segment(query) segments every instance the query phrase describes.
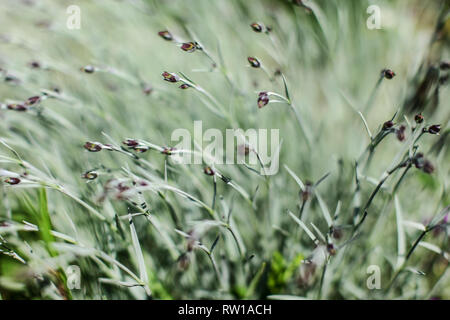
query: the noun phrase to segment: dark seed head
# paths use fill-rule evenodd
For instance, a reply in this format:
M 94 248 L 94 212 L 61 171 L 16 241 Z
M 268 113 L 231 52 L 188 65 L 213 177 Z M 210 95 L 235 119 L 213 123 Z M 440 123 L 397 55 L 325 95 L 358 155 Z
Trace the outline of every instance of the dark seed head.
M 413 159 L 412 161 L 413 161 L 414 166 L 418 169 L 422 169 L 424 166 L 425 159 L 423 154 L 421 153 L 417 153 Z
M 327 250 L 329 254 L 334 256 L 336 254 L 336 250 L 333 244 L 332 243 L 328 243 L 330 244 L 327 244 Z
M 95 68 L 93 66 L 89 65 L 86 66 L 81 68 L 82 71 L 86 73 L 91 74 L 95 72 Z
M 15 185 L 20 183 L 22 181 L 18 178 L 14 177 L 9 177 L 5 179 L 4 182 L 9 184 L 11 185 Z
M 137 140 L 133 139 L 127 139 L 122 142 L 122 143 L 127 146 L 130 147 L 135 147 L 139 145 L 139 142 Z
M 28 109 L 25 105 L 21 104 L 8 104 L 7 107 L 7 109 L 17 111 L 22 111 L 20 112 L 27 111 Z
M 215 173 L 213 169 L 210 167 L 208 166 L 204 168 L 204 172 L 206 175 L 213 176 Z
M 442 61 L 440 64 L 440 69 L 444 71 L 449 70 L 450 68 L 450 62 L 448 61 Z
M 264 28 L 264 27 L 262 24 L 258 23 L 254 22 L 256 23 L 253 23 L 250 25 L 253 30 L 253 31 L 258 32 L 262 32 Z
M 259 68 L 261 65 L 257 58 L 252 57 L 248 57 L 248 62 L 250 63 L 251 67 L 255 68 Z
M 404 141 L 405 139 L 405 133 L 406 127 L 403 125 L 402 125 L 397 129 L 396 133 L 397 135 L 397 139 L 400 141 Z
M 434 169 L 434 165 L 428 160 L 425 160 L 424 163 L 422 170 L 426 173 L 428 174 L 432 174 L 433 173 L 435 168 Z
M 150 85 L 146 85 L 143 89 L 143 93 L 146 95 L 150 95 L 153 91 L 153 87 Z
M 162 151 L 160 152 L 163 154 L 168 155 L 172 155 L 173 151 L 176 150 L 175 148 L 171 147 L 164 147 Z
M 92 152 L 98 152 L 102 150 L 102 146 L 100 144 L 92 142 L 87 142 L 84 144 L 84 148 L 89 151 Z
M 383 125 L 383 130 L 387 130 L 391 129 L 394 125 L 394 123 L 390 120 L 386 121 Z
M 419 124 L 423 122 L 424 118 L 422 114 L 418 114 L 416 115 L 415 116 L 415 122 Z
M 391 70 L 389 69 L 384 69 L 382 72 L 382 73 L 386 79 L 390 79 L 394 78 L 396 74 Z
M 184 83 L 178 87 L 181 89 L 187 89 L 191 87 L 191 86 L 185 83 Z
M 268 92 L 260 92 L 258 97 L 257 104 L 258 104 L 258 108 L 262 108 L 263 107 L 269 103 L 269 97 L 267 93 Z
M 29 66 L 34 69 L 39 69 L 41 67 L 40 63 L 36 61 L 33 61 L 29 63 Z
M 180 79 L 176 74 L 167 72 L 163 72 L 162 75 L 165 81 L 171 82 L 174 83 L 178 82 Z
M 434 134 L 438 135 L 441 129 L 441 128 L 440 124 L 435 124 L 437 125 L 431 125 L 428 129 L 428 133 L 433 134 Z
M 97 178 L 98 176 L 98 174 L 94 171 L 90 171 L 86 172 L 82 174 L 82 178 L 89 180 L 93 180 Z
M 137 146 L 133 147 L 133 150 L 137 152 L 138 153 L 144 153 L 149 150 L 149 147 L 141 145 L 142 146 Z
M 189 52 L 194 52 L 196 50 L 200 50 L 201 48 L 197 42 L 187 42 L 182 44 L 181 47 L 182 50 L 191 53 Z
M 164 39 L 164 40 L 171 41 L 173 40 L 173 37 L 169 31 L 165 30 L 166 31 L 162 31 L 158 32 L 158 35 Z
M 24 103 L 27 105 L 33 105 L 39 102 L 40 102 L 41 98 L 40 96 L 35 96 L 28 98 L 26 102 Z

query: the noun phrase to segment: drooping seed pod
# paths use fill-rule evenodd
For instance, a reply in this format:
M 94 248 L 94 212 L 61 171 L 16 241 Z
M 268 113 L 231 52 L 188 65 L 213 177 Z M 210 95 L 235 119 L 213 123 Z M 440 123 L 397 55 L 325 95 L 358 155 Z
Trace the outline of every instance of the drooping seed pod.
M 122 142 L 122 143 L 127 146 L 130 147 L 135 147 L 139 145 L 139 142 L 137 140 L 133 139 L 127 139 Z
M 94 69 L 96 68 L 90 65 L 88 65 L 83 67 L 82 66 L 81 71 L 82 71 L 86 73 L 90 74 L 94 73 L 96 69 Z
M 435 124 L 437 125 L 431 125 L 427 130 L 427 132 L 431 134 L 435 134 L 438 135 L 441 129 L 441 125 L 439 124 Z
M 434 169 L 434 165 L 428 160 L 425 160 L 424 163 L 422 170 L 426 173 L 428 174 L 432 174 L 433 173 L 435 168 Z
M 414 118 L 416 123 L 419 124 L 423 122 L 424 120 L 424 118 L 422 114 L 418 114 L 414 116 L 416 117 Z
M 102 145 L 98 143 L 92 142 L 87 142 L 84 144 L 84 148 L 89 151 L 92 152 L 98 152 L 102 150 Z
M 89 180 L 93 180 L 97 178 L 98 176 L 98 174 L 94 171 L 88 171 L 82 174 L 82 178 Z
M 7 107 L 8 110 L 12 110 L 16 111 L 23 112 L 28 110 L 27 106 L 26 106 L 22 104 L 8 104 Z
M 173 73 L 170 73 L 165 71 L 165 72 L 162 73 L 162 75 L 165 81 L 166 81 L 174 83 L 178 82 L 180 80 L 179 76 Z
M 263 31 L 265 29 L 264 25 L 260 23 L 255 22 L 250 25 L 253 30 L 254 31 L 259 33 Z
M 396 130 L 397 139 L 400 141 L 404 141 L 405 139 L 405 134 L 406 126 L 402 125 Z
M 386 121 L 383 125 L 383 130 L 386 130 L 384 131 L 391 129 L 394 125 L 394 123 L 390 120 Z
M 24 103 L 27 105 L 33 105 L 39 103 L 41 101 L 41 97 L 39 96 L 35 96 L 28 98 L 26 102 Z
M 213 169 L 210 167 L 208 166 L 204 168 L 204 174 L 211 176 L 213 176 L 215 173 Z
M 261 65 L 258 59 L 254 57 L 248 57 L 248 62 L 249 62 L 251 67 L 255 68 L 259 68 Z
M 158 32 L 158 35 L 164 39 L 164 40 L 171 41 L 173 40 L 173 36 L 172 35 L 169 31 L 166 30 Z
M 4 182 L 9 184 L 12 185 L 16 185 L 20 183 L 22 181 L 19 178 L 15 177 L 7 177 L 4 181 Z
M 383 76 L 387 79 L 391 79 L 395 77 L 396 74 L 390 69 L 386 69 L 382 70 L 382 72 Z
M 269 94 L 268 96 L 267 92 L 260 92 L 258 98 L 257 102 L 258 106 L 258 108 L 261 108 L 268 104 L 270 99 L 269 98 Z
M 183 43 L 180 48 L 184 51 L 190 53 L 195 51 L 201 49 L 201 48 L 197 42 L 185 42 L 187 43 Z
M 189 84 L 185 83 L 184 83 L 180 85 L 179 88 L 185 90 L 183 89 L 187 89 L 191 87 Z
M 140 145 L 141 146 L 137 146 L 133 147 L 133 150 L 138 153 L 144 153 L 149 150 L 149 147 L 148 146 Z

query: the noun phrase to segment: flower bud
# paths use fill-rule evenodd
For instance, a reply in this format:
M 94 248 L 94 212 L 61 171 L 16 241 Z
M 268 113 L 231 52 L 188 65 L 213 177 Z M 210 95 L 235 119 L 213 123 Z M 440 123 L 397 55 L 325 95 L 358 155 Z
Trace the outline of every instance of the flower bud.
M 82 174 L 82 178 L 89 180 L 93 180 L 97 178 L 98 176 L 98 174 L 94 171 L 88 171 Z
M 213 176 L 215 173 L 213 169 L 210 167 L 208 166 L 204 168 L 204 172 L 206 175 Z
M 397 138 L 400 141 L 404 141 L 405 139 L 405 133 L 406 127 L 403 125 L 401 125 L 397 130 L 396 132 Z
M 383 130 L 387 130 L 391 129 L 394 125 L 394 123 L 390 120 L 386 121 L 383 125 Z
M 82 71 L 86 73 L 91 74 L 95 72 L 95 67 L 91 66 L 92 65 L 88 65 L 86 66 L 81 68 Z
M 141 145 L 139 146 L 132 147 L 134 148 L 132 149 L 138 153 L 144 153 L 149 150 L 149 147 Z
M 29 67 L 33 69 L 37 69 L 41 68 L 41 66 L 39 62 L 35 61 L 31 61 L 29 64 Z
M 428 128 L 427 132 L 431 134 L 435 134 L 438 135 L 441 129 L 441 128 L 440 124 L 435 124 L 437 125 L 432 125 Z
M 130 147 L 135 147 L 139 145 L 139 142 L 137 140 L 133 139 L 127 139 L 122 142 L 122 143 L 127 146 Z
M 87 142 L 84 144 L 84 148 L 89 151 L 92 152 L 98 152 L 102 150 L 102 148 L 101 144 L 93 142 Z
M 178 82 L 180 79 L 177 74 L 167 72 L 163 72 L 162 75 L 165 81 L 166 81 L 174 83 Z
M 11 185 L 15 185 L 20 183 L 22 181 L 19 178 L 15 177 L 9 177 L 5 179 L 4 182 L 9 184 Z
M 7 109 L 17 111 L 27 111 L 28 109 L 25 105 L 21 104 L 8 104 L 7 107 Z
M 416 117 L 414 118 L 416 123 L 419 124 L 423 122 L 424 118 L 422 114 L 418 114 L 414 116 Z
M 424 163 L 422 170 L 426 173 L 428 174 L 432 174 L 433 173 L 435 168 L 434 169 L 434 165 L 428 160 L 425 160 Z
M 171 41 L 173 40 L 173 36 L 172 35 L 169 31 L 165 30 L 166 31 L 162 31 L 158 32 L 158 35 L 164 39 L 164 40 Z
M 191 87 L 189 84 L 183 83 L 183 84 L 179 86 L 179 88 L 185 90 L 183 89 L 187 89 Z
M 176 150 L 175 148 L 171 147 L 164 147 L 162 151 L 160 152 L 163 154 L 167 155 L 171 155 L 174 150 Z
M 40 96 L 35 96 L 28 98 L 26 102 L 24 103 L 27 105 L 33 105 L 39 102 L 40 102 L 41 98 Z
M 196 50 L 201 50 L 201 48 L 197 42 L 187 42 L 182 44 L 181 47 L 182 50 L 190 53 L 195 51 Z
M 269 103 L 269 97 L 267 93 L 268 92 L 260 92 L 258 97 L 257 104 L 258 104 L 258 108 L 262 108 L 263 107 Z
M 264 25 L 255 22 L 250 25 L 253 30 L 253 31 L 261 33 L 264 29 Z
M 387 79 L 391 79 L 395 77 L 396 74 L 391 70 L 389 69 L 386 69 L 382 70 L 382 72 L 383 76 Z
M 259 68 L 261 65 L 257 58 L 252 57 L 248 57 L 248 62 L 250 63 L 251 67 L 255 68 Z

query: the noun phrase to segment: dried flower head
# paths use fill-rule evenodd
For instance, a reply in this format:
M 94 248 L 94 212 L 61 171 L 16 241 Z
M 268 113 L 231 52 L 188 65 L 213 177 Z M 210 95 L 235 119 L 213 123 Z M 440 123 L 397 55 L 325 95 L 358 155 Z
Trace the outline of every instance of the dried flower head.
M 263 107 L 269 103 L 269 96 L 267 92 L 260 92 L 258 96 L 257 105 L 258 103 L 258 108 L 262 108 Z
M 204 168 L 204 172 L 206 175 L 213 176 L 215 173 L 213 169 L 210 167 L 208 166 Z
M 259 68 L 261 65 L 257 58 L 253 57 L 248 57 L 248 62 L 249 62 L 251 67 L 255 68 Z
M 188 43 L 184 43 L 181 45 L 181 49 L 186 52 L 190 52 L 189 53 L 196 51 L 194 50 L 201 50 L 201 49 L 200 45 L 196 42 L 186 42 Z
M 385 69 L 383 70 L 382 71 L 383 76 L 387 79 L 391 79 L 394 78 L 396 74 L 392 70 L 388 69 Z
M 98 152 L 102 150 L 102 145 L 98 143 L 92 142 L 87 142 L 84 144 L 84 148 L 89 151 L 92 152 Z
M 93 180 L 97 178 L 98 176 L 98 174 L 94 171 L 88 171 L 82 174 L 82 178 L 89 180 Z
M 4 182 L 9 184 L 11 185 L 15 185 L 20 183 L 22 181 L 19 178 L 15 177 L 7 177 L 4 181 Z
M 139 142 L 137 140 L 133 139 L 127 139 L 122 142 L 122 143 L 127 146 L 130 147 L 135 147 L 139 145 Z
M 400 141 L 404 141 L 405 139 L 405 134 L 406 126 L 402 125 L 396 130 L 397 139 Z
M 158 35 L 164 39 L 164 40 L 171 41 L 173 40 L 173 36 L 172 35 L 169 31 L 166 30 L 158 32 Z
M 90 65 L 88 65 L 83 67 L 82 66 L 81 70 L 86 73 L 90 74 L 94 73 L 96 69 L 94 69 L 96 68 Z
M 431 125 L 427 130 L 427 132 L 431 134 L 435 134 L 438 135 L 441 129 L 441 125 L 439 124 L 435 124 L 437 125 Z
M 394 123 L 390 120 L 386 121 L 383 125 L 383 130 L 387 130 L 391 129 L 394 125 Z
M 264 25 L 260 23 L 255 22 L 250 25 L 253 30 L 253 31 L 261 33 L 259 32 L 261 32 L 265 29 Z
M 165 81 L 166 81 L 174 83 L 178 82 L 180 79 L 177 74 L 167 72 L 163 72 L 162 75 Z
M 419 124 L 423 122 L 424 120 L 424 118 L 422 114 L 418 114 L 414 116 L 416 117 L 414 118 L 416 123 Z
M 180 85 L 179 88 L 185 90 L 183 89 L 187 89 L 191 87 L 189 84 L 184 83 Z

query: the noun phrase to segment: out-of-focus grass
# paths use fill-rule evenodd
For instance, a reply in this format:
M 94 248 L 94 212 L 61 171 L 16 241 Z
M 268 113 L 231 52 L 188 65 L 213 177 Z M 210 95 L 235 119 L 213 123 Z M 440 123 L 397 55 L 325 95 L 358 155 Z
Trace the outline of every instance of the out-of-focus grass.
M 401 220 L 425 224 L 449 206 L 448 85 L 432 83 L 426 91 L 427 71 L 434 65 L 441 79 L 449 73 L 438 68 L 440 62 L 449 59 L 449 1 L 309 1 L 312 13 L 287 1 L 76 1 L 81 9 L 81 30 L 66 29 L 66 9 L 72 1 L 27 1 L 7 0 L 0 2 L 0 63 L 5 81 L 10 74 L 21 80 L 0 82 L 0 116 L 2 191 L 0 210 L 0 290 L 2 299 L 29 298 L 122 299 L 151 297 L 164 299 L 189 298 L 280 298 L 293 297 L 338 299 L 381 298 L 426 299 L 432 297 L 449 298 L 448 254 L 438 254 L 429 248 L 448 252 L 447 226 L 427 232 L 420 245 L 413 247 L 422 231 Z M 204 128 L 277 128 L 282 139 L 279 173 L 266 179 L 242 166 L 232 165 L 217 166 L 243 193 L 217 179 L 217 195 L 214 215 L 166 186 L 185 192 L 210 207 L 213 200 L 213 181 L 199 165 L 176 165 L 169 157 L 153 150 L 139 155 L 143 162 L 115 152 L 88 153 L 82 146 L 87 140 L 120 145 L 125 138 L 141 139 L 160 146 L 171 146 L 170 135 L 175 128 L 193 129 L 193 120 L 202 120 Z M 420 110 L 426 119 L 423 125 L 442 124 L 441 135 L 424 134 L 416 145 L 436 169 L 431 175 L 412 167 L 396 187 L 403 171 L 396 171 L 377 193 L 360 228 L 354 233 L 354 209 L 363 206 L 400 151 L 407 151 L 415 115 Z M 375 93 L 372 107 L 363 117 L 374 136 L 395 113 L 395 126 L 406 125 L 407 141 L 401 142 L 391 133 L 377 147 L 366 170 L 362 160 L 355 180 L 355 164 L 370 141 L 358 111 L 363 112 L 384 67 L 394 69 L 396 78 L 382 81 Z M 151 190 L 144 188 L 142 196 L 151 214 L 135 216 L 131 225 L 126 215 L 140 210 L 130 202 L 109 197 L 99 204 L 98 199 L 110 179 L 147 180 L 158 184 Z M 272 75 L 279 69 L 286 78 L 291 98 L 313 142 L 309 149 L 289 106 L 279 103 L 257 109 L 257 91 L 270 91 L 285 94 L 281 75 L 272 80 L 261 70 L 248 67 L 247 56 L 256 56 Z M 182 72 L 210 93 L 230 117 L 220 118 L 208 109 L 204 98 L 192 89 L 182 90 L 162 80 L 161 72 Z M 316 187 L 303 206 L 302 222 L 318 237 L 317 227 L 336 248 L 335 256 L 321 244 L 317 247 L 287 211 L 298 217 L 303 200 L 296 180 L 316 182 L 327 173 L 331 174 Z M 213 70 L 210 60 L 200 52 L 188 53 L 158 36 L 157 32 L 166 29 L 184 41 L 199 41 L 218 64 Z M 19 102 L 56 87 L 60 93 L 23 113 L 6 109 L 8 103 Z M 373 3 L 381 7 L 382 30 L 368 30 L 366 8 Z M 366 285 L 368 266 L 377 264 L 381 271 L 381 290 L 369 290 Z M 81 289 L 68 289 L 66 270 L 72 264 L 81 269 Z M 251 22 L 261 22 L 273 28 L 270 34 L 254 33 L 250 27 Z M 330 233 L 322 212 L 334 213 L 337 206 L 341 209 Z M 11 174 L 4 170 L 27 175 L 14 187 L 2 181 Z M 88 74 L 79 70 L 86 64 L 117 71 Z M 80 175 L 94 168 L 100 177 L 87 183 Z M 186 250 L 192 243 L 185 234 L 202 234 L 192 253 Z M 150 84 L 154 90 L 147 96 L 142 89 Z M 29 68 L 32 61 L 39 62 L 41 68 Z M 410 110 L 419 97 L 419 110 Z M 327 258 L 326 270 L 321 254 Z

